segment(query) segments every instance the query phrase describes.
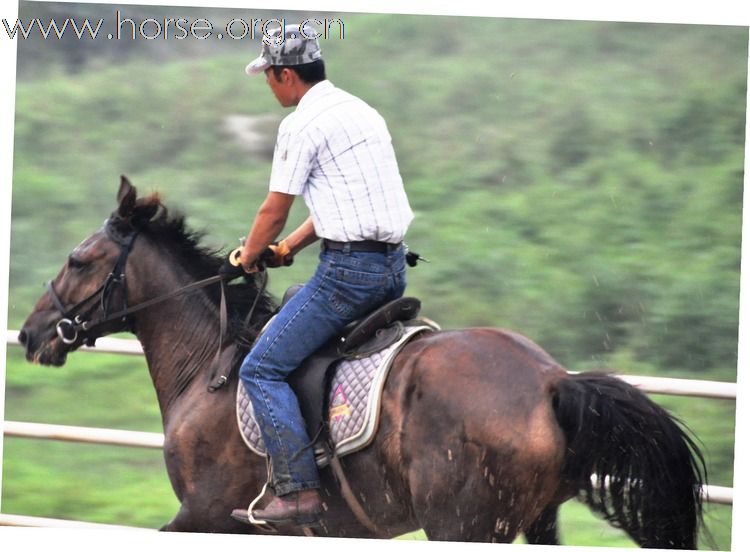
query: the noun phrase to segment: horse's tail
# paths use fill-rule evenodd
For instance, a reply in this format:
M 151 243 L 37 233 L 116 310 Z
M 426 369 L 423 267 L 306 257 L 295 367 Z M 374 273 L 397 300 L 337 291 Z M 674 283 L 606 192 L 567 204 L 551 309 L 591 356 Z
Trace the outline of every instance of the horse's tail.
M 631 385 L 611 375 L 590 372 L 574 375 L 559 381 L 553 399 L 553 409 L 568 441 L 563 474 L 565 480 L 592 509 L 602 515 L 612 525 L 626 531 L 641 547 L 696 549 L 697 533 L 702 521 L 701 487 L 706 478 L 705 461 L 696 444 L 669 413 Z

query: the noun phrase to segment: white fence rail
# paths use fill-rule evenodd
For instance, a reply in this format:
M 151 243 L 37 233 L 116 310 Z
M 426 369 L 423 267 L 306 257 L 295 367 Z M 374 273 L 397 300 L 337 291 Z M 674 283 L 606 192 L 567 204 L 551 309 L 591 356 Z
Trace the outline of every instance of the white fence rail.
M 23 422 L 5 421 L 3 431 L 6 436 L 88 443 L 115 445 L 156 449 L 162 449 L 164 442 L 164 434 L 135 431 L 55 425 Z
M 97 340 L 97 347 L 82 346 L 80 350 L 87 352 L 93 352 L 110 353 L 130 355 L 143 355 L 143 351 L 139 342 L 135 340 L 104 337 L 102 337 Z M 18 339 L 19 331 L 15 330 L 7 330 L 7 345 L 21 345 Z
M 46 528 L 79 529 L 96 529 L 123 530 L 152 531 L 152 529 L 139 528 L 135 527 L 103 524 L 90 522 L 84 522 L 41 517 L 26 516 L 0 513 L 0 526 Z
M 159 449 L 163 447 L 164 436 L 160 433 L 66 426 L 8 421 L 3 423 L 3 431 L 6 436 L 104 444 Z M 654 377 L 621 375 L 617 376 L 647 393 L 723 399 L 736 399 L 736 383 Z M 63 527 L 108 529 L 124 527 L 99 524 L 4 514 L 0 514 L 0 525 L 10 525 L 32 527 Z M 81 351 L 135 355 L 143 355 L 142 349 L 138 341 L 113 338 L 99 338 L 96 347 L 82 347 Z M 720 504 L 733 505 L 733 488 L 705 485 L 702 490 L 702 495 L 705 501 Z M 7 345 L 20 345 L 18 338 L 18 331 L 7 331 Z
M 164 436 L 160 433 L 156 433 L 68 426 L 7 421 L 3 423 L 5 436 L 55 440 L 74 442 L 105 444 L 156 449 L 163 448 Z M 733 501 L 733 488 L 705 485 L 702 489 L 703 499 L 708 502 L 731 505 Z M 2 516 L 0 513 L 0 525 L 3 525 Z
M 699 380 L 641 376 L 617 375 L 622 379 L 648 393 L 656 394 L 723 399 L 736 399 L 736 383 Z M 135 340 L 112 338 L 105 338 L 97 339 L 97 347 L 84 346 L 79 350 L 87 352 L 112 353 L 131 355 L 144 355 L 139 342 Z M 7 344 L 12 345 L 20 345 L 18 338 L 18 331 L 12 330 L 7 332 Z
M 733 490 L 732 488 L 709 485 L 704 485 L 702 489 L 702 497 L 704 501 L 718 504 L 731 505 L 733 504 Z

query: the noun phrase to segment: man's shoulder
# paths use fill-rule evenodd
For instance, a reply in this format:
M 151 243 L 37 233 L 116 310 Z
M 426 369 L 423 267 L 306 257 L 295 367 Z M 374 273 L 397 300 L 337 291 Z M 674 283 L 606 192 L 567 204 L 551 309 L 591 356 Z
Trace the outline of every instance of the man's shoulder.
M 343 89 L 330 85 L 321 96 L 316 97 L 314 103 L 308 104 L 301 110 L 295 110 L 285 116 L 279 127 L 279 134 L 292 134 L 298 136 L 311 136 L 315 141 L 318 137 L 339 132 L 342 125 L 356 120 L 358 125 L 361 129 L 369 125 L 368 121 L 382 121 L 380 114 L 366 102 L 357 96 Z
M 295 109 L 284 116 L 280 123 L 278 132 L 281 134 L 291 133 L 298 134 L 304 132 L 309 126 L 311 121 L 315 120 L 319 114 L 319 110 L 307 108 L 303 110 Z
M 319 119 L 327 121 L 327 126 L 331 126 L 335 130 L 338 126 L 351 122 L 355 122 L 359 127 L 364 128 L 373 124 L 382 124 L 383 118 L 377 110 L 367 102 L 358 96 L 343 89 L 337 89 L 336 93 L 331 95 L 325 105 L 321 105 L 321 111 L 319 114 Z
M 279 130 L 278 128 L 279 133 L 287 131 L 290 126 L 294 124 L 295 119 L 296 111 L 292 111 L 283 117 L 279 125 Z
M 364 100 L 355 94 L 341 88 L 335 87 L 334 86 L 331 98 L 333 100 L 338 100 L 338 102 L 352 106 L 359 106 L 374 109 Z
M 304 111 L 309 111 L 312 116 L 316 115 L 321 112 L 330 110 L 332 108 L 351 108 L 359 106 L 371 109 L 373 108 L 364 100 L 355 94 L 333 84 L 331 81 L 325 80 L 315 86 L 312 90 L 316 90 L 313 102 L 305 107 Z M 315 89 L 320 86 L 318 90 Z

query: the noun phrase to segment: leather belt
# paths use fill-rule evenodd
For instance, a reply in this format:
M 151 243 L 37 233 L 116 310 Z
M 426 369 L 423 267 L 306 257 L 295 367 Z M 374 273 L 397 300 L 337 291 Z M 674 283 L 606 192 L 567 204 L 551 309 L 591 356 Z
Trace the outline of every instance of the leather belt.
M 401 247 L 402 243 L 391 243 L 371 240 L 344 242 L 322 239 L 321 248 L 325 250 L 359 252 L 373 252 L 386 253 L 394 251 Z

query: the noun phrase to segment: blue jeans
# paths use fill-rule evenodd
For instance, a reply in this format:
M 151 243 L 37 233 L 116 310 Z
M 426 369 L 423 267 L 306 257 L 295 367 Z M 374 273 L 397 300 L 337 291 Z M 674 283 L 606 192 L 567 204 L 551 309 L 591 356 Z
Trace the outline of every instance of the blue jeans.
M 280 311 L 259 338 L 244 360 L 240 370 L 240 377 L 250 398 L 265 446 L 270 456 L 273 470 L 273 486 L 277 496 L 300 490 L 320 487 L 317 468 L 297 400 L 286 379 L 305 359 L 338 333 L 350 322 L 366 315 L 377 307 L 401 296 L 405 288 L 405 264 L 403 247 L 388 253 L 321 251 L 318 268 L 313 276 Z

